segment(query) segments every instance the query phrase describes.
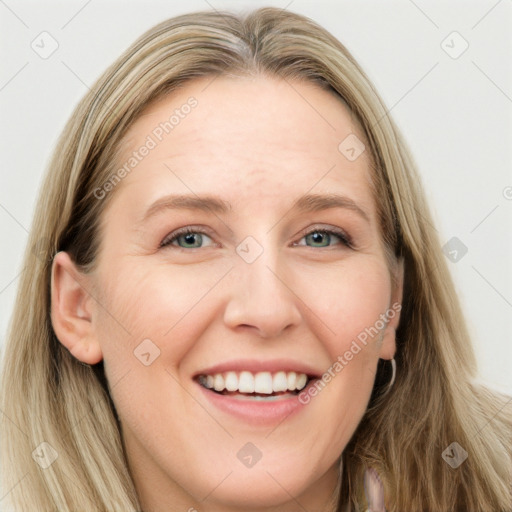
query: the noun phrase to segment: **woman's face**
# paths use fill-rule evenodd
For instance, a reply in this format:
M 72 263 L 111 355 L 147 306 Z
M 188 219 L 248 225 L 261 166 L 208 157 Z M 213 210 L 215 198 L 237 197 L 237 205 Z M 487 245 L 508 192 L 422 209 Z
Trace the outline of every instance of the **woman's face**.
M 298 502 L 307 509 L 320 510 L 337 483 L 337 461 L 366 411 L 379 358 L 390 359 L 395 354 L 394 335 L 398 314 L 384 328 L 382 319 L 400 297 L 400 289 L 393 288 L 379 231 L 375 202 L 371 195 L 368 152 L 362 151 L 360 130 L 341 100 L 314 85 L 260 76 L 256 78 L 209 78 L 195 81 L 150 106 L 127 133 L 118 167 L 122 180 L 111 191 L 108 185 L 96 195 L 114 194 L 102 220 L 101 245 L 97 271 L 87 277 L 100 295 L 93 308 L 91 328 L 102 354 L 111 392 L 121 423 L 129 465 L 143 503 L 160 511 L 173 502 L 176 510 L 238 510 L 281 505 L 279 510 L 296 510 Z M 304 374 L 325 380 L 311 381 L 301 395 L 286 390 L 294 386 L 293 370 L 298 375 L 294 385 L 303 386 Z M 177 232 L 188 227 L 190 234 Z

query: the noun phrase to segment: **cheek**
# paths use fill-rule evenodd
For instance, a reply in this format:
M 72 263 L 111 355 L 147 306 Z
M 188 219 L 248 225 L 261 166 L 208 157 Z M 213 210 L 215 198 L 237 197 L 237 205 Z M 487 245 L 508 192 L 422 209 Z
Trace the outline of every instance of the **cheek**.
M 317 314 L 328 328 L 322 331 L 326 333 L 322 340 L 322 345 L 328 354 L 331 365 L 325 370 L 321 380 L 316 388 L 317 394 L 307 396 L 304 400 L 325 404 L 336 404 L 332 411 L 332 421 L 327 428 L 332 427 L 331 436 L 339 440 L 340 446 L 345 445 L 365 412 L 374 382 L 376 366 L 378 361 L 381 338 L 384 332 L 384 324 L 381 317 L 389 307 L 391 283 L 387 267 L 380 258 L 353 258 L 337 274 L 327 276 L 321 291 L 311 295 L 311 303 L 315 305 Z M 322 396 L 322 400 L 316 400 L 316 396 Z
M 128 261 L 116 268 L 116 272 L 109 275 L 103 298 L 104 302 L 98 312 L 97 333 L 102 346 L 105 371 L 115 405 L 122 423 L 127 425 L 142 438 L 148 437 L 147 429 L 157 425 L 168 425 L 173 409 L 183 410 L 187 406 L 182 403 L 181 386 L 174 377 L 176 368 L 202 335 L 203 325 L 197 319 L 204 317 L 203 308 L 208 308 L 207 294 L 219 279 L 210 272 L 200 276 L 187 269 L 170 272 L 165 265 L 142 265 L 137 262 Z
M 390 306 L 391 288 L 390 276 L 387 267 L 379 258 L 368 258 L 360 262 L 355 260 L 336 273 L 330 273 L 315 279 L 315 288 L 304 286 L 299 294 L 313 311 L 324 326 L 322 330 L 325 334 L 321 340 L 328 351 L 332 362 L 347 351 L 358 354 L 357 360 L 362 363 L 367 357 L 374 358 L 379 347 L 378 342 L 383 333 L 384 325 L 382 317 Z M 359 352 L 356 345 L 361 346 Z
M 378 259 L 369 259 L 361 265 L 347 266 L 335 276 L 331 275 L 316 284 L 323 284 L 307 295 L 307 289 L 303 288 L 301 297 L 308 297 L 308 301 L 322 325 L 322 345 L 328 354 L 331 365 L 325 370 L 321 380 L 304 398 L 305 402 L 311 403 L 313 407 L 326 407 L 331 404 L 330 417 L 332 421 L 325 422 L 324 429 L 329 431 L 326 437 L 337 440 L 337 445 L 341 447 L 345 446 L 365 412 L 373 386 L 379 354 L 380 340 L 384 332 L 384 324 L 382 317 L 390 306 L 391 281 L 387 267 Z
M 111 273 L 104 294 L 104 307 L 99 309 L 97 332 L 102 346 L 105 371 L 111 387 L 111 393 L 121 418 L 133 426 L 168 424 L 170 411 L 174 408 L 184 408 L 188 405 L 181 403 L 182 384 L 176 379 L 178 367 L 202 337 L 204 331 L 211 323 L 216 314 L 211 292 L 226 270 L 222 268 L 208 269 L 203 272 L 183 267 L 171 272 L 167 264 L 143 265 L 138 262 L 128 261 L 116 268 L 116 274 Z M 168 399 L 163 408 L 154 390 L 162 391 Z
M 208 302 L 207 296 L 219 279 L 219 272 L 193 272 L 190 268 L 171 272 L 163 265 L 146 266 L 129 263 L 118 269 L 118 275 L 109 282 L 105 299 L 105 307 L 101 309 L 98 324 L 99 334 L 104 350 L 105 358 L 118 358 L 125 359 L 126 354 L 133 356 L 139 345 L 148 339 L 164 353 L 166 347 L 172 345 L 172 353 L 167 363 L 180 360 L 189 349 L 191 341 L 199 336 L 201 325 L 197 321 L 197 312 L 204 302 Z

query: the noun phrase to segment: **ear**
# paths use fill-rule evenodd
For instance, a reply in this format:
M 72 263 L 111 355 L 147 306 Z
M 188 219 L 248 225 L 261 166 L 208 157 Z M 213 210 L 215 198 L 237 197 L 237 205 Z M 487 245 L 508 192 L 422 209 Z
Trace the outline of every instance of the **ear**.
M 55 255 L 52 266 L 51 281 L 51 319 L 54 331 L 58 339 L 70 352 L 76 358 L 80 361 L 87 364 L 95 364 L 102 360 L 102 351 L 93 331 L 92 315 L 95 303 L 93 298 L 89 293 L 88 281 L 85 275 L 78 270 L 68 253 L 61 251 Z
M 380 349 L 379 357 L 382 359 L 390 360 L 394 357 L 396 350 L 396 329 L 398 328 L 400 317 L 400 312 L 402 308 L 404 271 L 404 262 L 402 257 L 397 263 L 394 270 L 394 275 L 395 277 L 392 290 L 390 305 L 387 312 L 388 322 L 385 328 Z

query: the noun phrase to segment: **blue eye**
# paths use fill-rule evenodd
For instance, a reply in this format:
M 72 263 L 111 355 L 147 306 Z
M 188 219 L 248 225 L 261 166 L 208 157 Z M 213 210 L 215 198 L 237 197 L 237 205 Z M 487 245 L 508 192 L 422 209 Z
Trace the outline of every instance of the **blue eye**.
M 178 230 L 167 237 L 160 244 L 160 248 L 172 246 L 185 249 L 195 249 L 202 248 L 203 237 L 211 239 L 203 230 L 191 227 L 187 227 Z M 315 248 L 323 248 L 331 246 L 332 237 L 341 241 L 341 244 L 352 249 L 353 245 L 350 236 L 341 230 L 335 229 L 313 229 L 303 234 L 302 238 L 313 245 L 297 243 L 293 245 L 304 245 Z M 185 245 L 180 245 L 181 240 Z M 178 242 L 177 246 L 174 242 Z
M 170 237 L 165 238 L 160 245 L 160 247 L 164 247 L 169 246 L 175 241 L 180 241 L 180 239 L 186 243 L 191 245 L 179 246 L 181 248 L 201 248 L 200 245 L 203 240 L 203 236 L 210 238 L 205 232 L 200 230 L 188 227 L 177 231 Z
M 341 240 L 342 244 L 348 247 L 352 247 L 352 243 L 350 237 L 341 230 L 327 229 L 313 229 L 305 234 L 303 238 L 312 242 L 315 244 L 322 244 L 327 242 L 327 245 L 314 245 L 311 247 L 319 247 L 321 248 L 330 246 L 329 242 L 331 241 L 333 236 L 339 240 Z M 299 245 L 304 245 L 302 244 L 296 244 Z

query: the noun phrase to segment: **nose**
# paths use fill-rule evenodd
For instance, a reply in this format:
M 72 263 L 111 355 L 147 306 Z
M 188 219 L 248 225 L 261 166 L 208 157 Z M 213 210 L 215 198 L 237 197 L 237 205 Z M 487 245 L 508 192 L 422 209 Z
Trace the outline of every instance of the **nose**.
M 243 329 L 256 332 L 259 337 L 266 338 L 279 337 L 285 329 L 290 329 L 300 323 L 301 315 L 299 307 L 300 300 L 294 291 L 292 278 L 283 265 L 279 266 L 276 257 L 272 256 L 267 250 L 256 261 L 249 263 L 241 260 L 231 274 L 231 284 L 229 300 L 224 313 L 224 322 L 229 328 L 239 331 Z

